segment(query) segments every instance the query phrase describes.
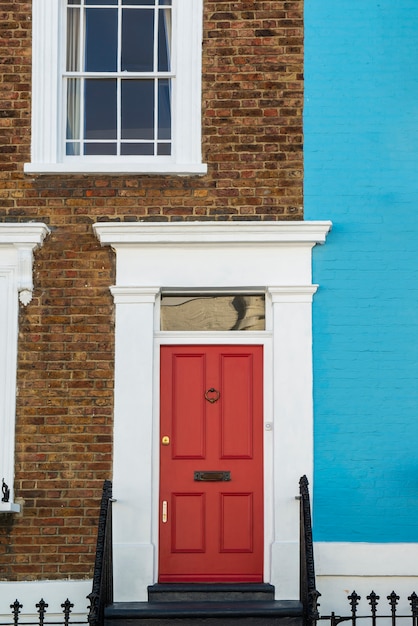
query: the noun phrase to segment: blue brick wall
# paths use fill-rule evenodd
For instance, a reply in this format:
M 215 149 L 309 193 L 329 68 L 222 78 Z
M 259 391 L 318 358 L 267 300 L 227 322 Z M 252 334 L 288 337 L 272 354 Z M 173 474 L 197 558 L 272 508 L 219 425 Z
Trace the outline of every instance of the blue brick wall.
M 314 538 L 319 541 L 418 542 L 418 0 L 305 0 L 305 219 L 331 219 L 334 226 L 325 246 L 314 249 L 314 282 L 321 284 L 314 301 L 314 382 L 315 420 Z

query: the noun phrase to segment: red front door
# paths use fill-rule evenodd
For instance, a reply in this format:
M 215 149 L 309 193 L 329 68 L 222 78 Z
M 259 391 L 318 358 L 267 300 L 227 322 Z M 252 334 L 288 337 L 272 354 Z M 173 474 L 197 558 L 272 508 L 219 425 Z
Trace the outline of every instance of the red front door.
M 263 346 L 217 346 L 162 346 L 161 351 L 161 388 L 159 582 L 198 582 L 259 582 L 263 579 Z

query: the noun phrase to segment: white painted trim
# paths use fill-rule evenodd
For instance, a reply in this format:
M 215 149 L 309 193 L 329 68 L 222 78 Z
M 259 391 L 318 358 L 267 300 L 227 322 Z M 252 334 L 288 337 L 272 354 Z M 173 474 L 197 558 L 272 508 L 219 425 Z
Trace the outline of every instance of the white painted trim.
M 71 157 L 71 160 L 68 159 L 61 163 L 51 162 L 42 163 L 36 162 L 26 163 L 23 171 L 27 174 L 97 174 L 120 175 L 126 174 L 169 175 L 177 175 L 181 176 L 192 175 L 203 175 L 207 173 L 207 165 L 202 163 L 184 163 L 178 164 L 174 162 L 167 163 L 161 162 L 152 162 L 140 163 L 139 161 L 125 160 L 120 156 L 118 161 L 97 161 L 91 162 L 77 158 Z
M 316 244 L 324 244 L 327 234 L 331 229 L 332 223 L 328 221 L 308 222 L 304 221 L 252 222 L 194 222 L 169 222 L 164 224 L 153 222 L 124 223 L 104 222 L 93 224 L 94 231 L 103 245 L 108 244 L 112 245 L 133 243 L 137 245 L 143 244 L 152 245 L 157 243 L 168 244 L 174 243 L 179 244 L 206 243 L 259 244 L 310 243 L 312 247 Z
M 17 598 L 23 606 L 20 613 L 22 620 L 38 622 L 39 616 L 36 609 L 36 605 L 42 597 L 48 605 L 46 617 L 46 621 L 62 618 L 62 611 L 61 604 L 65 602 L 67 598 L 74 604 L 71 614 L 71 621 L 85 621 L 89 601 L 85 598 L 92 590 L 92 580 L 67 580 L 61 581 L 45 580 L 37 581 L 7 582 L 0 581 L 0 621 L 9 623 L 11 618 L 10 606 Z
M 32 0 L 33 27 L 32 62 L 32 133 L 31 162 L 24 165 L 24 172 L 28 174 L 133 174 L 204 175 L 207 171 L 207 165 L 202 163 L 201 148 L 201 73 L 203 0 L 173 0 L 173 60 L 175 76 L 173 87 L 173 156 L 147 159 L 143 157 L 77 157 L 64 155 L 65 129 L 62 77 L 65 60 L 64 40 L 65 0 Z
M 114 459 L 114 535 L 115 601 L 132 601 L 146 599 L 146 586 L 157 581 L 158 520 L 157 509 L 159 483 L 158 472 L 159 427 L 158 410 L 159 379 L 158 352 L 159 345 L 176 341 L 183 343 L 207 341 L 262 343 L 266 346 L 266 375 L 265 386 L 266 420 L 264 469 L 265 479 L 265 580 L 275 585 L 277 599 L 299 598 L 299 505 L 296 499 L 300 475 L 306 474 L 311 482 L 313 465 L 312 341 L 311 302 L 317 287 L 311 283 L 311 250 L 316 243 L 323 243 L 331 222 L 183 222 L 179 223 L 96 223 L 93 229 L 103 245 L 111 245 L 116 252 L 116 286 L 111 288 L 116 303 L 116 349 Z M 266 293 L 266 317 L 268 330 L 264 333 L 213 333 L 210 340 L 208 333 L 163 333 L 159 331 L 158 296 L 160 290 L 255 291 Z
M 418 548 L 418 543 L 401 543 L 391 544 L 344 542 L 315 542 L 314 547 L 316 572 L 318 576 L 359 576 L 380 577 L 397 576 L 402 577 L 417 576 Z
M 23 223 L 19 224 L 0 224 L 0 343 L 2 347 L 0 355 L 0 481 L 4 480 L 10 490 L 9 502 L 0 502 L 0 512 L 20 512 L 20 505 L 14 502 L 14 468 L 16 384 L 17 351 L 18 329 L 18 301 L 25 305 L 29 303 L 32 297 L 33 285 L 32 273 L 33 257 L 33 250 L 40 246 L 49 231 L 48 227 L 42 223 Z

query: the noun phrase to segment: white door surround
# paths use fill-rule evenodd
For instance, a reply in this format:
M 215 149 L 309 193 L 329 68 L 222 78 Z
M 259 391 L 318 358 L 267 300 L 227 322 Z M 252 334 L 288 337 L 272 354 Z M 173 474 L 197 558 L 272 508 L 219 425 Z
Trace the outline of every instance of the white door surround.
M 116 253 L 116 285 L 111 288 L 116 307 L 114 441 L 113 487 L 114 494 L 113 537 L 115 580 L 115 601 L 138 601 L 146 599 L 146 587 L 157 580 L 158 523 L 159 377 L 159 346 L 164 343 L 256 343 L 265 345 L 265 437 L 264 441 L 265 519 L 264 581 L 275 585 L 277 599 L 297 599 L 299 595 L 299 506 L 296 499 L 299 477 L 304 474 L 312 481 L 313 453 L 312 330 L 311 316 L 312 298 L 318 286 L 312 284 L 311 267 L 311 250 L 317 243 L 324 243 L 331 222 L 276 222 L 238 222 L 96 223 L 93 228 L 102 245 L 111 245 Z M 266 330 L 254 332 L 159 332 L 159 294 L 165 290 L 181 293 L 200 292 L 257 292 L 266 294 Z

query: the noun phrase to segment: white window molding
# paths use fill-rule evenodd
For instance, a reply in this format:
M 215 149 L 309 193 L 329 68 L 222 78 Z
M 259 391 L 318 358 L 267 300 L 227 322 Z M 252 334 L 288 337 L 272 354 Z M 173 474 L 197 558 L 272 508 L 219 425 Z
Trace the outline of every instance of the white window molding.
M 27 305 L 32 298 L 33 286 L 32 273 L 33 251 L 41 245 L 49 230 L 44 223 L 22 223 L 20 224 L 0 224 L 0 391 L 0 481 L 4 481 L 10 491 L 7 502 L 1 501 L 4 495 L 0 496 L 0 512 L 17 512 L 21 509 L 14 501 L 13 485 L 14 479 L 15 410 L 16 406 L 16 378 L 17 356 L 18 326 L 18 302 Z
M 300 476 L 306 474 L 312 483 L 313 453 L 312 339 L 311 306 L 317 286 L 312 284 L 311 266 L 313 246 L 324 243 L 331 222 L 176 222 L 172 223 L 96 223 L 93 228 L 102 245 L 111 245 L 116 254 L 117 285 L 111 287 L 116 309 L 113 489 L 116 500 L 113 511 L 114 531 L 115 601 L 146 600 L 146 587 L 158 580 L 158 506 L 159 470 L 159 347 L 168 343 L 192 344 L 217 343 L 264 344 L 264 403 L 265 407 L 264 470 L 265 507 L 264 530 L 264 580 L 275 585 L 277 599 L 299 599 L 299 505 L 296 498 Z M 210 290 L 224 293 L 254 291 L 266 294 L 266 331 L 197 332 L 162 332 L 159 323 L 159 295 L 162 291 L 189 292 Z
M 146 157 L 134 156 L 64 156 L 65 128 L 63 76 L 65 64 L 65 0 L 32 0 L 33 37 L 32 52 L 32 135 L 31 162 L 24 165 L 24 172 L 36 174 L 128 174 L 132 173 L 185 175 L 206 174 L 207 168 L 201 157 L 201 71 L 203 0 L 173 0 L 173 65 L 174 69 L 172 117 L 173 151 L 171 156 Z

